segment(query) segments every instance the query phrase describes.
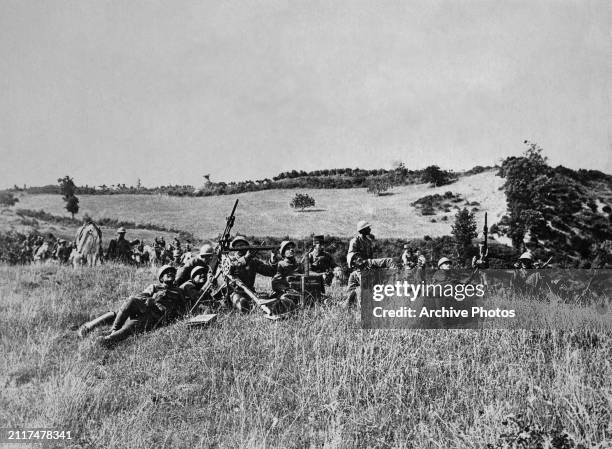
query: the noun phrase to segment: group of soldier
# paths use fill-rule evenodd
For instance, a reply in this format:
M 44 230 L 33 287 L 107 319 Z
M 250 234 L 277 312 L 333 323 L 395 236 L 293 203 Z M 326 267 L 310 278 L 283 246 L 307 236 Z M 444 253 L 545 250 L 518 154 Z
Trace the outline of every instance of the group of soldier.
M 171 243 L 167 244 L 163 236 L 156 237 L 150 251 L 143 241 L 138 240 L 130 241 L 125 238 L 126 230 L 123 226 L 117 230 L 117 237 L 109 242 L 108 248 L 105 256 L 106 260 L 129 264 L 147 264 L 153 262 L 160 264 L 169 263 L 177 267 L 181 265 L 187 258 L 191 257 L 192 246 L 188 241 L 184 246 L 176 236 Z
M 135 333 L 161 326 L 179 318 L 194 310 L 212 312 L 225 308 L 243 312 L 251 311 L 255 306 L 263 306 L 269 315 L 280 316 L 289 313 L 299 307 L 303 298 L 292 283 L 292 277 L 307 275 L 311 280 L 316 278 L 316 287 L 324 299 L 325 287 L 332 285 L 337 279 L 340 266 L 326 249 L 324 235 L 313 236 L 312 247 L 298 260 L 296 253 L 296 243 L 288 240 L 282 242 L 277 253 L 271 252 L 269 257 L 259 258 L 257 254 L 261 247 L 255 247 L 243 236 L 234 236 L 224 253 L 210 243 L 203 244 L 198 253 L 185 257 L 177 257 L 187 252 L 175 253 L 171 262 L 161 267 L 158 272 L 158 283 L 152 284 L 139 294 L 129 298 L 117 312 L 109 312 L 80 327 L 79 335 L 84 336 L 96 326 L 113 323 L 109 334 L 99 338 L 102 345 L 111 345 Z M 416 278 L 432 275 L 424 255 L 405 246 L 401 259 L 401 266 L 392 258 L 377 257 L 374 253 L 374 237 L 371 232 L 372 225 L 365 221 L 360 221 L 357 225 L 355 234 L 349 242 L 346 261 L 350 273 L 346 288 L 346 302 L 349 307 L 356 305 L 362 272 L 374 269 L 396 269 L 413 270 Z M 125 239 L 125 229 L 119 229 L 118 238 L 109 245 L 109 257 L 127 261 L 127 255 L 132 246 Z M 448 272 L 454 265 L 448 257 L 442 257 L 436 262 L 437 270 L 431 278 L 435 281 L 448 280 Z M 526 277 L 528 271 L 536 268 L 531 252 L 527 251 L 518 258 L 517 276 Z M 272 291 L 265 299 L 255 292 L 256 275 L 270 277 Z M 476 270 L 487 267 L 486 255 L 481 253 L 481 257 L 473 259 L 472 267 Z M 177 238 L 173 245 L 177 250 L 181 246 Z
M 73 244 L 65 239 L 57 238 L 50 232 L 46 237 L 38 234 L 30 234 L 22 241 L 20 250 L 19 259 L 22 263 L 37 262 L 42 262 L 49 259 L 54 260 L 61 264 L 68 264 L 70 259 L 70 255 L 73 249 Z

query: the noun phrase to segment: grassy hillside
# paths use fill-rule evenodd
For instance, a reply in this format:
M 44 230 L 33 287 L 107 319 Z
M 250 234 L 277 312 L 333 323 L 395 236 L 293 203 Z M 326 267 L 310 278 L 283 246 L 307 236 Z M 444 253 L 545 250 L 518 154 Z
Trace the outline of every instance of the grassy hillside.
M 154 223 L 188 231 L 201 238 L 211 238 L 219 234 L 236 198 L 240 199 L 235 230 L 248 235 L 269 235 L 302 237 L 317 233 L 348 237 L 354 233 L 355 224 L 362 219 L 369 220 L 373 225 L 373 234 L 382 237 L 413 238 L 425 235 L 436 236 L 449 234 L 455 211 L 434 216 L 421 216 L 411 204 L 423 196 L 450 191 L 460 194 L 465 200 L 482 203 L 479 207 L 484 213 L 476 214 L 481 228 L 485 210 L 489 212 L 490 225 L 500 219 L 506 210 L 505 195 L 498 189 L 504 181 L 490 171 L 472 176 L 463 177 L 457 182 L 447 186 L 431 188 L 424 184 L 397 187 L 392 189 L 391 195 L 378 197 L 368 194 L 365 188 L 341 190 L 335 189 L 274 190 L 203 198 L 190 198 L 144 195 L 107 195 L 80 196 L 81 214 L 87 213 L 93 217 L 115 217 L 119 219 L 143 223 Z M 18 207 L 26 209 L 41 209 L 54 214 L 66 214 L 60 195 L 21 195 Z M 288 206 L 296 192 L 307 193 L 316 199 L 315 211 L 296 212 Z M 449 216 L 448 221 L 440 221 L 444 215 Z
M 339 305 L 308 311 L 284 322 L 270 323 L 257 313 L 249 315 L 225 314 L 210 328 L 190 330 L 182 322 L 125 342 L 111 352 L 92 346 L 92 337 L 79 342 L 69 327 L 119 305 L 124 297 L 154 280 L 151 271 L 108 265 L 94 269 L 72 270 L 50 265 L 17 267 L 0 266 L 0 422 L 0 426 L 58 426 L 76 435 L 73 447 L 115 448 L 238 447 L 302 448 L 307 447 L 407 447 L 482 448 L 515 439 L 529 426 L 526 436 L 560 440 L 564 432 L 587 448 L 611 440 L 612 340 L 603 334 L 595 347 L 582 347 L 567 335 L 544 339 L 522 331 L 367 331 L 359 329 L 356 313 L 348 313 Z

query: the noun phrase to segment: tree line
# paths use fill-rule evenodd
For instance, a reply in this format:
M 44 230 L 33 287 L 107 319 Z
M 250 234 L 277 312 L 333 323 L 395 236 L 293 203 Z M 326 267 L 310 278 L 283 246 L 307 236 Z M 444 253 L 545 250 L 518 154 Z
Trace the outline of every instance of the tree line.
M 465 172 L 458 173 L 432 165 L 421 170 L 408 170 L 402 162 L 392 169 L 380 169 L 366 170 L 358 168 L 347 168 L 316 170 L 308 172 L 295 170 L 283 172 L 272 178 L 234 182 L 212 182 L 209 175 L 205 175 L 206 181 L 201 187 L 190 185 L 165 185 L 153 187 L 143 187 L 139 182 L 135 187 L 120 183 L 111 185 L 89 186 L 76 186 L 73 195 L 160 194 L 175 196 L 209 196 L 233 194 L 274 189 L 292 189 L 297 188 L 328 189 L 367 188 L 378 195 L 394 186 L 421 183 L 428 183 L 436 187 L 452 183 L 459 177 L 479 173 L 494 167 L 477 166 Z M 57 185 L 13 187 L 12 191 L 20 191 L 32 194 L 65 194 L 61 183 Z

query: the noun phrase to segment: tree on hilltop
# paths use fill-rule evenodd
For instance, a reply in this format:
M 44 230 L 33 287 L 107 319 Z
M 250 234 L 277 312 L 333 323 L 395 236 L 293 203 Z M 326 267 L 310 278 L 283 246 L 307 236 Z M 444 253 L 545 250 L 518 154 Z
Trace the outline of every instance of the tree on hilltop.
M 452 176 L 450 172 L 445 170 L 440 169 L 440 167 L 436 165 L 431 165 L 433 166 L 429 166 L 423 170 L 422 181 L 425 183 L 431 183 L 436 187 L 448 184 L 452 182 Z

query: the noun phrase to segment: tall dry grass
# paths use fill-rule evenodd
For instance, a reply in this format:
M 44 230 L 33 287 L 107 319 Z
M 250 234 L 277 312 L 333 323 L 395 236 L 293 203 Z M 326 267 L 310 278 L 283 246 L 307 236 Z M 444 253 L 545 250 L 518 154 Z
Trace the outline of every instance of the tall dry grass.
M 151 271 L 111 265 L 76 270 L 50 265 L 0 268 L 0 426 L 54 426 L 73 431 L 72 447 L 127 448 L 269 447 L 274 448 L 335 447 L 475 448 L 500 447 L 525 430 L 511 425 L 518 420 L 531 426 L 545 441 L 562 432 L 586 447 L 604 447 L 612 436 L 612 339 L 603 333 L 595 345 L 585 346 L 564 334 L 534 334 L 524 331 L 367 331 L 359 328 L 357 315 L 336 304 L 305 311 L 286 321 L 270 323 L 259 312 L 248 315 L 224 314 L 209 328 L 189 329 L 183 322 L 131 339 L 110 351 L 94 346 L 94 335 L 80 342 L 69 328 L 120 304 L 123 298 L 155 280 Z M 508 414 L 522 415 L 514 421 L 504 421 Z

